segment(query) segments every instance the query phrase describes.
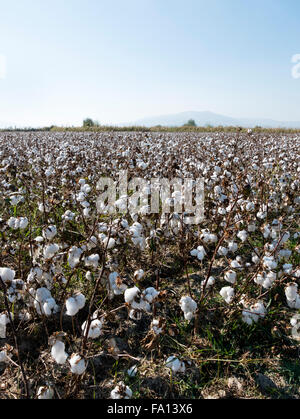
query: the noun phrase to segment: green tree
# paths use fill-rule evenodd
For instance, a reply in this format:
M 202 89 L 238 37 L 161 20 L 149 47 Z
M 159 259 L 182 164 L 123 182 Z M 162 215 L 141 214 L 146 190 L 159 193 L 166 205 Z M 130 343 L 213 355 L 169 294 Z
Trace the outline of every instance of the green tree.
M 191 119 L 183 126 L 196 127 L 197 127 L 195 120 Z
M 86 118 L 83 122 L 83 127 L 99 127 L 100 125 L 101 124 L 97 121 L 94 121 L 94 120 L 90 118 Z

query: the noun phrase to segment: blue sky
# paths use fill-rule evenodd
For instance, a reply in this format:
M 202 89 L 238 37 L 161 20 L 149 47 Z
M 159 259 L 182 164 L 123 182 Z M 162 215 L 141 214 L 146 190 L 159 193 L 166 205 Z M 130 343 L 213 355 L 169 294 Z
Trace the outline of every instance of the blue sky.
M 149 116 L 187 111 L 210 111 L 236 117 L 257 117 L 284 120 L 300 120 L 300 80 L 292 77 L 292 56 L 300 53 L 300 2 L 296 0 L 66 0 L 0 0 L 1 11 L 0 36 L 0 62 L 6 61 L 6 76 L 0 75 L 0 124 L 13 123 L 20 126 L 39 126 L 52 124 L 69 125 L 79 125 L 84 117 L 92 117 L 103 123 L 126 122 Z

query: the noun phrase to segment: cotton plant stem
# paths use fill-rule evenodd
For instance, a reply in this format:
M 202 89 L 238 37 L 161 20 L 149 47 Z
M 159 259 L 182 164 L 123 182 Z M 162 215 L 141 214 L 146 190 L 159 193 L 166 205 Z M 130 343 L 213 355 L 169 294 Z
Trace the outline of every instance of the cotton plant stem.
M 12 319 L 8 300 L 7 295 L 7 290 L 5 285 L 0 275 L 0 282 L 3 292 L 4 297 L 4 301 L 7 312 L 12 330 L 13 335 L 16 349 L 18 358 L 19 365 L 21 370 L 22 377 L 25 389 L 26 394 L 26 398 L 29 399 L 30 397 L 28 381 L 26 375 L 22 360 L 21 360 L 19 347 L 17 335 L 15 327 Z

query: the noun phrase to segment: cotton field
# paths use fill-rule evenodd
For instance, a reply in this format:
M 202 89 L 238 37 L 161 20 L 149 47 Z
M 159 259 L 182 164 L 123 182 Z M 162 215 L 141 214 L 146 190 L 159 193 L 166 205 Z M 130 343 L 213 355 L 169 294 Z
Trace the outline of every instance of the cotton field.
M 138 398 L 191 398 L 270 397 L 261 384 L 262 373 L 276 386 L 279 395 L 287 380 L 291 397 L 297 397 L 300 380 L 299 345 L 300 337 L 300 136 L 257 133 L 243 133 L 96 133 L 82 132 L 0 133 L 0 398 L 64 399 L 87 398 L 123 399 Z M 192 224 L 187 222 L 184 211 L 177 213 L 178 190 L 170 189 L 170 196 L 159 195 L 159 212 L 147 211 L 150 202 L 151 179 L 204 179 L 204 217 Z M 128 179 L 142 179 L 150 196 L 137 212 L 126 204 L 134 192 L 119 193 L 120 173 L 128 173 Z M 107 211 L 106 203 L 99 205 L 99 180 L 109 178 L 116 187 L 116 211 Z M 170 213 L 161 212 L 166 199 L 170 208 Z

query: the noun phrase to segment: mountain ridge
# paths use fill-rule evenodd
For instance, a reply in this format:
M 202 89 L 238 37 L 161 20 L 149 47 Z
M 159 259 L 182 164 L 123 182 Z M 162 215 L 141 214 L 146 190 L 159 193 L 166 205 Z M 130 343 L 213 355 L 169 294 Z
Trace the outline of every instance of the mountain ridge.
M 195 120 L 197 126 L 205 126 L 209 125 L 214 126 L 240 126 L 246 128 L 253 128 L 256 126 L 260 126 L 266 128 L 300 128 L 300 121 L 278 121 L 266 118 L 236 118 L 223 115 L 207 111 L 188 111 L 172 114 L 162 115 L 139 119 L 139 120 L 130 123 L 118 124 L 120 126 L 143 126 L 148 127 L 160 125 L 163 126 L 176 127 L 184 125 L 191 119 Z

